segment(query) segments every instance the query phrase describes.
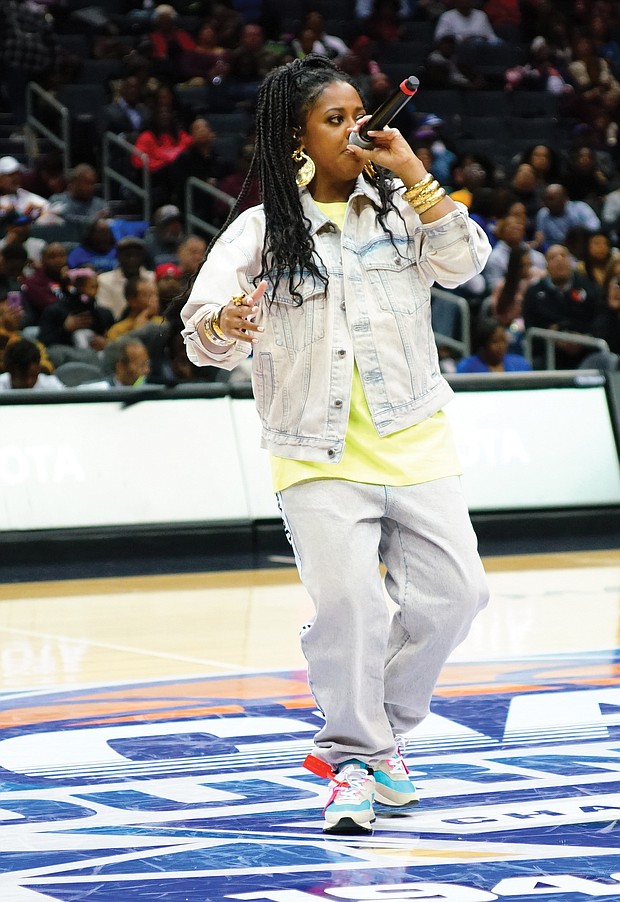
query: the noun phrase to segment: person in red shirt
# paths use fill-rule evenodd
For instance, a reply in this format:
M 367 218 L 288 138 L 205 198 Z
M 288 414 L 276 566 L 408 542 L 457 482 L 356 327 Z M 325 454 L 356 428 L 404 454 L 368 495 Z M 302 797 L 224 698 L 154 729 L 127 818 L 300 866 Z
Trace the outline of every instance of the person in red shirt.
M 152 58 L 157 61 L 167 61 L 185 51 L 191 51 L 195 49 L 195 41 L 188 32 L 176 26 L 175 21 L 178 14 L 172 6 L 167 4 L 161 4 L 155 8 L 153 16 L 153 29 L 149 35 Z
M 174 165 L 178 158 L 193 142 L 192 136 L 178 125 L 174 109 L 166 104 L 154 108 L 150 126 L 140 133 L 135 142 L 135 148 L 145 154 L 148 160 L 147 164 L 152 176 L 152 193 L 154 206 L 160 206 L 165 203 L 170 203 L 176 196 L 176 169 Z M 139 155 L 132 155 L 132 165 L 138 170 L 142 169 L 143 161 Z

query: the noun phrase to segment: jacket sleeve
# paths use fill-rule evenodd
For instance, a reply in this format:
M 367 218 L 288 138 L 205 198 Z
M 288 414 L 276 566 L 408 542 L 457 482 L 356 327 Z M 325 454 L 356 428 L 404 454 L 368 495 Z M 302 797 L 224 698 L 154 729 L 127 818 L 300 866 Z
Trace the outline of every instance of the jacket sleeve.
M 470 217 L 464 204 L 456 203 L 458 209 L 431 223 L 422 223 L 416 215 L 417 223 L 414 227 L 414 240 L 418 265 L 429 285 L 436 282 L 446 288 L 454 288 L 468 281 L 483 270 L 491 251 L 491 245 L 483 229 Z
M 262 213 L 258 213 L 259 208 L 252 208 L 239 216 L 216 242 L 207 259 L 199 270 L 187 301 L 181 312 L 184 327 L 182 334 L 189 360 L 197 366 L 209 365 L 231 370 L 251 353 L 252 345 L 244 341 L 238 341 L 226 350 L 209 344 L 204 334 L 203 321 L 208 314 L 221 308 L 235 295 L 252 291 L 255 287 L 250 276 L 260 271 L 260 260 L 264 231 Z M 260 321 L 262 311 L 259 311 L 256 322 Z

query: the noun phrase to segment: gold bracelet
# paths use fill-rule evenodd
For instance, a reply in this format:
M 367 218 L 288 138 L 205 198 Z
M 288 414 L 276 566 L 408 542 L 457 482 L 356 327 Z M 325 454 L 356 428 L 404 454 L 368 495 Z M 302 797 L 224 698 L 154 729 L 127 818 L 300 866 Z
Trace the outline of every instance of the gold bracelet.
M 409 204 L 414 204 L 430 196 L 438 190 L 440 186 L 436 179 L 434 180 L 422 189 L 413 197 L 408 200 Z
M 210 313 L 203 321 L 203 327 L 204 333 L 209 342 L 215 345 L 229 347 L 235 343 L 235 339 L 228 339 L 221 332 L 222 338 L 214 331 L 214 319 L 215 313 Z
M 213 313 L 212 316 L 210 325 L 212 330 L 221 340 L 228 341 L 235 341 L 230 339 L 229 339 L 223 331 L 220 325 L 220 319 L 223 307 L 218 310 L 219 311 Z
M 409 202 L 418 195 L 417 194 L 433 181 L 434 177 L 431 173 L 427 173 L 424 177 L 406 190 L 403 195 L 404 199 Z
M 418 203 L 412 205 L 415 212 L 419 215 L 425 212 L 434 206 L 442 200 L 446 193 L 444 188 L 440 187 L 433 195 Z

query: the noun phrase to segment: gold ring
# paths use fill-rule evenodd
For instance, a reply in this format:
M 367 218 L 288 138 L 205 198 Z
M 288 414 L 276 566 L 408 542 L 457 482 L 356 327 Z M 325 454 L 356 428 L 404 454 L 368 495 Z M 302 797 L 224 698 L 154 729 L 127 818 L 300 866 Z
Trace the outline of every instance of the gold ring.
M 245 303 L 246 297 L 245 293 L 231 297 L 231 302 L 236 306 L 243 306 Z

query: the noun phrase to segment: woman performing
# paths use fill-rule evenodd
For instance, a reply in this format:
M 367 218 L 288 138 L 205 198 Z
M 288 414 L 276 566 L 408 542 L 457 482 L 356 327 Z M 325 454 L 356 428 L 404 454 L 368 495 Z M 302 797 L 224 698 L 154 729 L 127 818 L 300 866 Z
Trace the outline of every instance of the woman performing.
M 460 484 L 461 472 L 444 407 L 453 393 L 441 375 L 431 326 L 430 287 L 435 281 L 452 289 L 481 271 L 490 251 L 488 240 L 463 207 L 448 198 L 395 128 L 369 132 L 375 143 L 368 151 L 349 144 L 349 135 L 368 121 L 362 100 L 346 74 L 324 58 L 309 56 L 269 72 L 259 91 L 256 119 L 256 149 L 246 186 L 257 174 L 263 203 L 236 216 L 235 209 L 210 246 L 182 312 L 187 353 L 193 363 L 231 369 L 252 352 L 253 389 L 262 425 L 262 445 L 272 453 L 273 481 L 301 579 L 316 607 L 315 619 L 301 634 L 311 690 L 324 718 L 308 767 L 333 779 L 332 794 L 324 812 L 326 833 L 366 833 L 372 829 L 374 802 L 401 808 L 418 801 L 403 759 L 404 737 L 426 717 L 438 674 L 451 651 L 463 640 L 476 613 L 486 604 L 489 592 Z M 396 608 L 390 616 L 379 564 L 386 567 L 385 586 Z

